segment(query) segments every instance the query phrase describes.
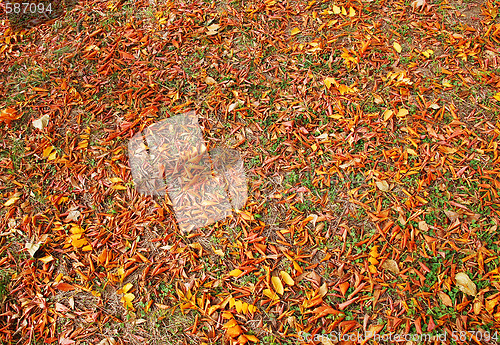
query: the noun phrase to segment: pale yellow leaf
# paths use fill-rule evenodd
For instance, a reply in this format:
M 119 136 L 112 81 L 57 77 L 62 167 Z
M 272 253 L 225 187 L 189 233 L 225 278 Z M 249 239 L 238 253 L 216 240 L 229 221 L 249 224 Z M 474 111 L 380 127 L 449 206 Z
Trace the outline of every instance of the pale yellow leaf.
M 293 36 L 301 32 L 301 30 L 297 28 L 293 28 L 291 31 L 291 36 Z
M 123 292 L 126 293 L 131 290 L 131 289 L 133 286 L 133 284 L 129 283 L 128 283 L 124 285 L 122 289 Z
M 469 277 L 466 273 L 460 272 L 455 275 L 456 284 L 459 289 L 463 292 L 469 295 L 474 296 L 477 294 L 477 289 L 475 284 Z
M 349 10 L 349 17 L 352 17 L 356 15 L 356 11 L 352 8 L 354 7 L 350 7 Z
M 389 183 L 388 185 L 387 181 L 376 181 L 375 183 L 378 189 L 382 190 L 383 191 L 388 191 L 389 189 Z
M 402 49 L 401 45 L 399 43 L 395 42 L 394 42 L 393 46 L 396 51 L 396 52 L 401 53 Z
M 209 85 L 213 85 L 217 83 L 215 79 L 209 76 L 208 75 L 205 79 L 205 83 Z
M 336 14 L 340 14 L 342 12 L 340 7 L 339 7 L 335 5 L 333 5 L 332 8 L 333 13 Z
M 10 198 L 4 203 L 5 208 L 6 207 L 13 205 L 18 199 L 19 201 L 19 196 L 14 196 Z

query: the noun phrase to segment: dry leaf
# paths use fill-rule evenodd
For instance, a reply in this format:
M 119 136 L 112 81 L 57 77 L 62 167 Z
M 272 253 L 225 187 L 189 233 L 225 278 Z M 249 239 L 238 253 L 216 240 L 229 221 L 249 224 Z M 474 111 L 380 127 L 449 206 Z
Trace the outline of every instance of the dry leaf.
M 40 243 L 33 244 L 28 242 L 25 244 L 25 248 L 28 249 L 29 254 L 30 254 L 33 258 L 35 254 L 39 249 L 41 245 L 40 244 Z
M 44 115 L 38 119 L 33 121 L 32 122 L 33 127 L 38 128 L 36 129 L 42 130 L 47 126 L 50 119 L 50 116 L 48 115 Z
M 451 298 L 445 293 L 441 291 L 438 291 L 438 295 L 441 301 L 444 305 L 449 307 L 453 307 L 453 304 Z
M 475 284 L 469 277 L 466 273 L 460 272 L 455 275 L 456 284 L 459 289 L 463 292 L 467 294 L 472 296 L 476 296 L 477 292 L 477 289 Z
M 383 262 L 382 267 L 383 268 L 388 270 L 395 274 L 399 274 L 400 272 L 400 270 L 396 261 L 391 259 L 388 259 Z
M 396 51 L 396 52 L 401 53 L 402 49 L 402 48 L 399 43 L 395 42 L 394 42 L 393 46 Z
M 444 212 L 446 215 L 450 220 L 452 222 L 456 221 L 459 217 L 459 214 L 453 211 L 451 211 L 445 210 Z
M 205 83 L 209 85 L 212 85 L 217 84 L 216 80 L 213 78 L 209 76 L 208 75 L 205 79 Z
M 418 226 L 421 231 L 428 231 L 429 229 L 429 228 L 426 222 L 422 220 L 418 222 Z
M 301 30 L 297 28 L 293 28 L 291 31 L 291 36 L 293 36 L 301 32 Z
M 388 185 L 387 181 L 376 181 L 375 183 L 378 189 L 382 190 L 383 191 L 388 191 L 389 189 L 389 183 Z

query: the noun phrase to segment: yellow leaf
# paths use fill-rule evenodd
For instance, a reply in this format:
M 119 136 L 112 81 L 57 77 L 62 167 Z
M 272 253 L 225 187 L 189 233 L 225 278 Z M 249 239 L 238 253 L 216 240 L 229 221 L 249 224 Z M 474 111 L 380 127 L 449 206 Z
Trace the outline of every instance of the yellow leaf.
M 42 154 L 43 159 L 44 158 L 48 157 L 50 153 L 51 153 L 54 148 L 53 146 L 47 146 L 49 147 L 45 148 Z
M 342 15 L 347 15 L 346 9 L 342 6 L 341 11 Z
M 135 298 L 135 295 L 130 293 L 127 293 L 123 295 L 121 299 L 121 302 L 124 303 L 127 308 L 133 309 L 133 305 L 132 302 Z
M 393 115 L 393 111 L 391 110 L 386 110 L 384 113 L 383 117 L 384 121 L 385 121 L 389 120 L 392 116 Z
M 251 313 L 255 313 L 257 310 L 257 308 L 253 305 L 248 305 L 248 311 Z
M 356 15 L 356 11 L 352 8 L 354 7 L 350 7 L 349 10 L 349 17 L 352 17 Z
M 52 152 L 48 157 L 49 162 L 50 161 L 55 159 L 57 155 L 57 151 Z
M 402 48 L 399 43 L 395 42 L 394 42 L 393 46 L 395 50 L 399 53 L 401 53 L 402 49 Z
M 409 114 L 409 111 L 408 110 L 404 108 L 400 108 L 396 116 L 399 117 L 404 117 Z
M 71 233 L 74 234 L 80 234 L 84 233 L 84 229 L 81 227 L 77 225 L 73 225 L 70 230 Z
M 81 248 L 83 252 L 84 251 L 90 251 L 92 250 L 92 246 L 90 245 L 86 245 L 88 246 L 85 246 Z
M 248 305 L 249 307 L 248 303 L 244 302 L 242 304 L 242 310 L 243 314 L 247 314 L 248 312 Z
M 281 271 L 280 274 L 281 279 L 288 285 L 291 286 L 293 286 L 295 283 L 291 276 L 286 272 L 285 271 Z
M 39 259 L 41 261 L 44 263 L 47 263 L 54 260 L 54 257 L 52 255 L 48 255 L 44 257 Z
M 451 85 L 450 83 L 447 79 L 443 79 L 442 84 L 443 86 L 448 87 L 453 87 L 452 83 Z
M 328 77 L 324 79 L 324 82 L 325 86 L 329 89 L 333 83 L 333 85 L 338 85 L 338 84 L 335 79 L 331 77 Z
M 412 155 L 415 156 L 417 156 L 418 155 L 416 151 L 410 148 L 407 148 L 407 152 Z
M 14 196 L 10 198 L 4 203 L 5 208 L 6 207 L 13 205 L 18 199 L 19 201 L 19 196 Z
M 133 284 L 129 283 L 128 283 L 124 285 L 122 289 L 123 292 L 126 293 L 133 287 Z
M 280 277 L 273 276 L 271 279 L 272 284 L 276 292 L 280 294 L 281 295 L 283 295 L 284 291 L 284 288 L 280 279 L 278 278 Z
M 128 188 L 122 185 L 114 185 L 110 187 L 113 189 L 118 190 L 125 190 Z
M 112 177 L 111 179 L 110 177 L 110 181 L 113 183 L 117 183 L 122 182 L 124 181 L 120 178 L 118 177 Z
M 233 277 L 237 277 L 242 273 L 244 272 L 238 269 L 235 269 L 233 270 L 228 274 Z
M 242 304 L 243 304 L 242 301 L 238 300 L 236 300 L 234 304 L 235 304 L 236 311 L 239 313 L 241 313 L 243 309 Z
M 427 58 L 428 58 L 435 53 L 434 52 L 434 51 L 430 49 L 427 50 L 422 52 L 422 56 L 423 55 Z
M 293 28 L 291 31 L 291 36 L 293 36 L 301 32 L 301 30 L 297 28 Z
M 341 8 L 335 5 L 333 5 L 332 10 L 334 14 L 340 14 L 341 12 Z
M 272 291 L 269 289 L 264 289 L 263 292 L 264 295 L 273 300 L 275 300 L 279 299 L 279 298 L 276 293 Z
M 500 92 L 499 92 L 493 96 L 496 100 L 500 102 Z

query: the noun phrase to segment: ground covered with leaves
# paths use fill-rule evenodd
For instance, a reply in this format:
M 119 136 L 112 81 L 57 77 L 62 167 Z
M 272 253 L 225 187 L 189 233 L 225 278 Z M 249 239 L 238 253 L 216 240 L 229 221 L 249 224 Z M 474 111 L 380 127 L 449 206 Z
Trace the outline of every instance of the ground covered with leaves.
M 477 1 L 440 0 L 392 1 L 221 1 L 80 1 L 62 16 L 28 30 L 14 31 L 5 19 L 0 24 L 0 338 L 4 344 L 261 344 L 337 343 L 331 334 L 428 334 L 435 339 L 447 333 L 447 343 L 497 343 L 500 322 L 499 205 L 500 24 L 497 0 Z M 244 209 L 213 225 L 183 235 L 179 230 L 168 198 L 143 196 L 135 190 L 129 166 L 127 144 L 133 134 L 156 122 L 190 110 L 197 112 L 208 145 L 223 144 L 238 150 L 245 162 L 249 197 Z M 366 343 L 389 343 L 366 336 Z

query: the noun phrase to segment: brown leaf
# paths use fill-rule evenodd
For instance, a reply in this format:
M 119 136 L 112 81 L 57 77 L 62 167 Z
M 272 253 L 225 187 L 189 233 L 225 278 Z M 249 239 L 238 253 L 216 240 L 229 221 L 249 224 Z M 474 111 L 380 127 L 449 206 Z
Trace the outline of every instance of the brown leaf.
M 445 293 L 439 290 L 438 295 L 441 301 L 444 305 L 449 307 L 453 307 L 453 303 L 450 297 Z
M 399 274 L 400 270 L 398 265 L 396 261 L 391 259 L 388 259 L 383 262 L 382 267 L 383 268 L 388 270 L 395 274 Z

